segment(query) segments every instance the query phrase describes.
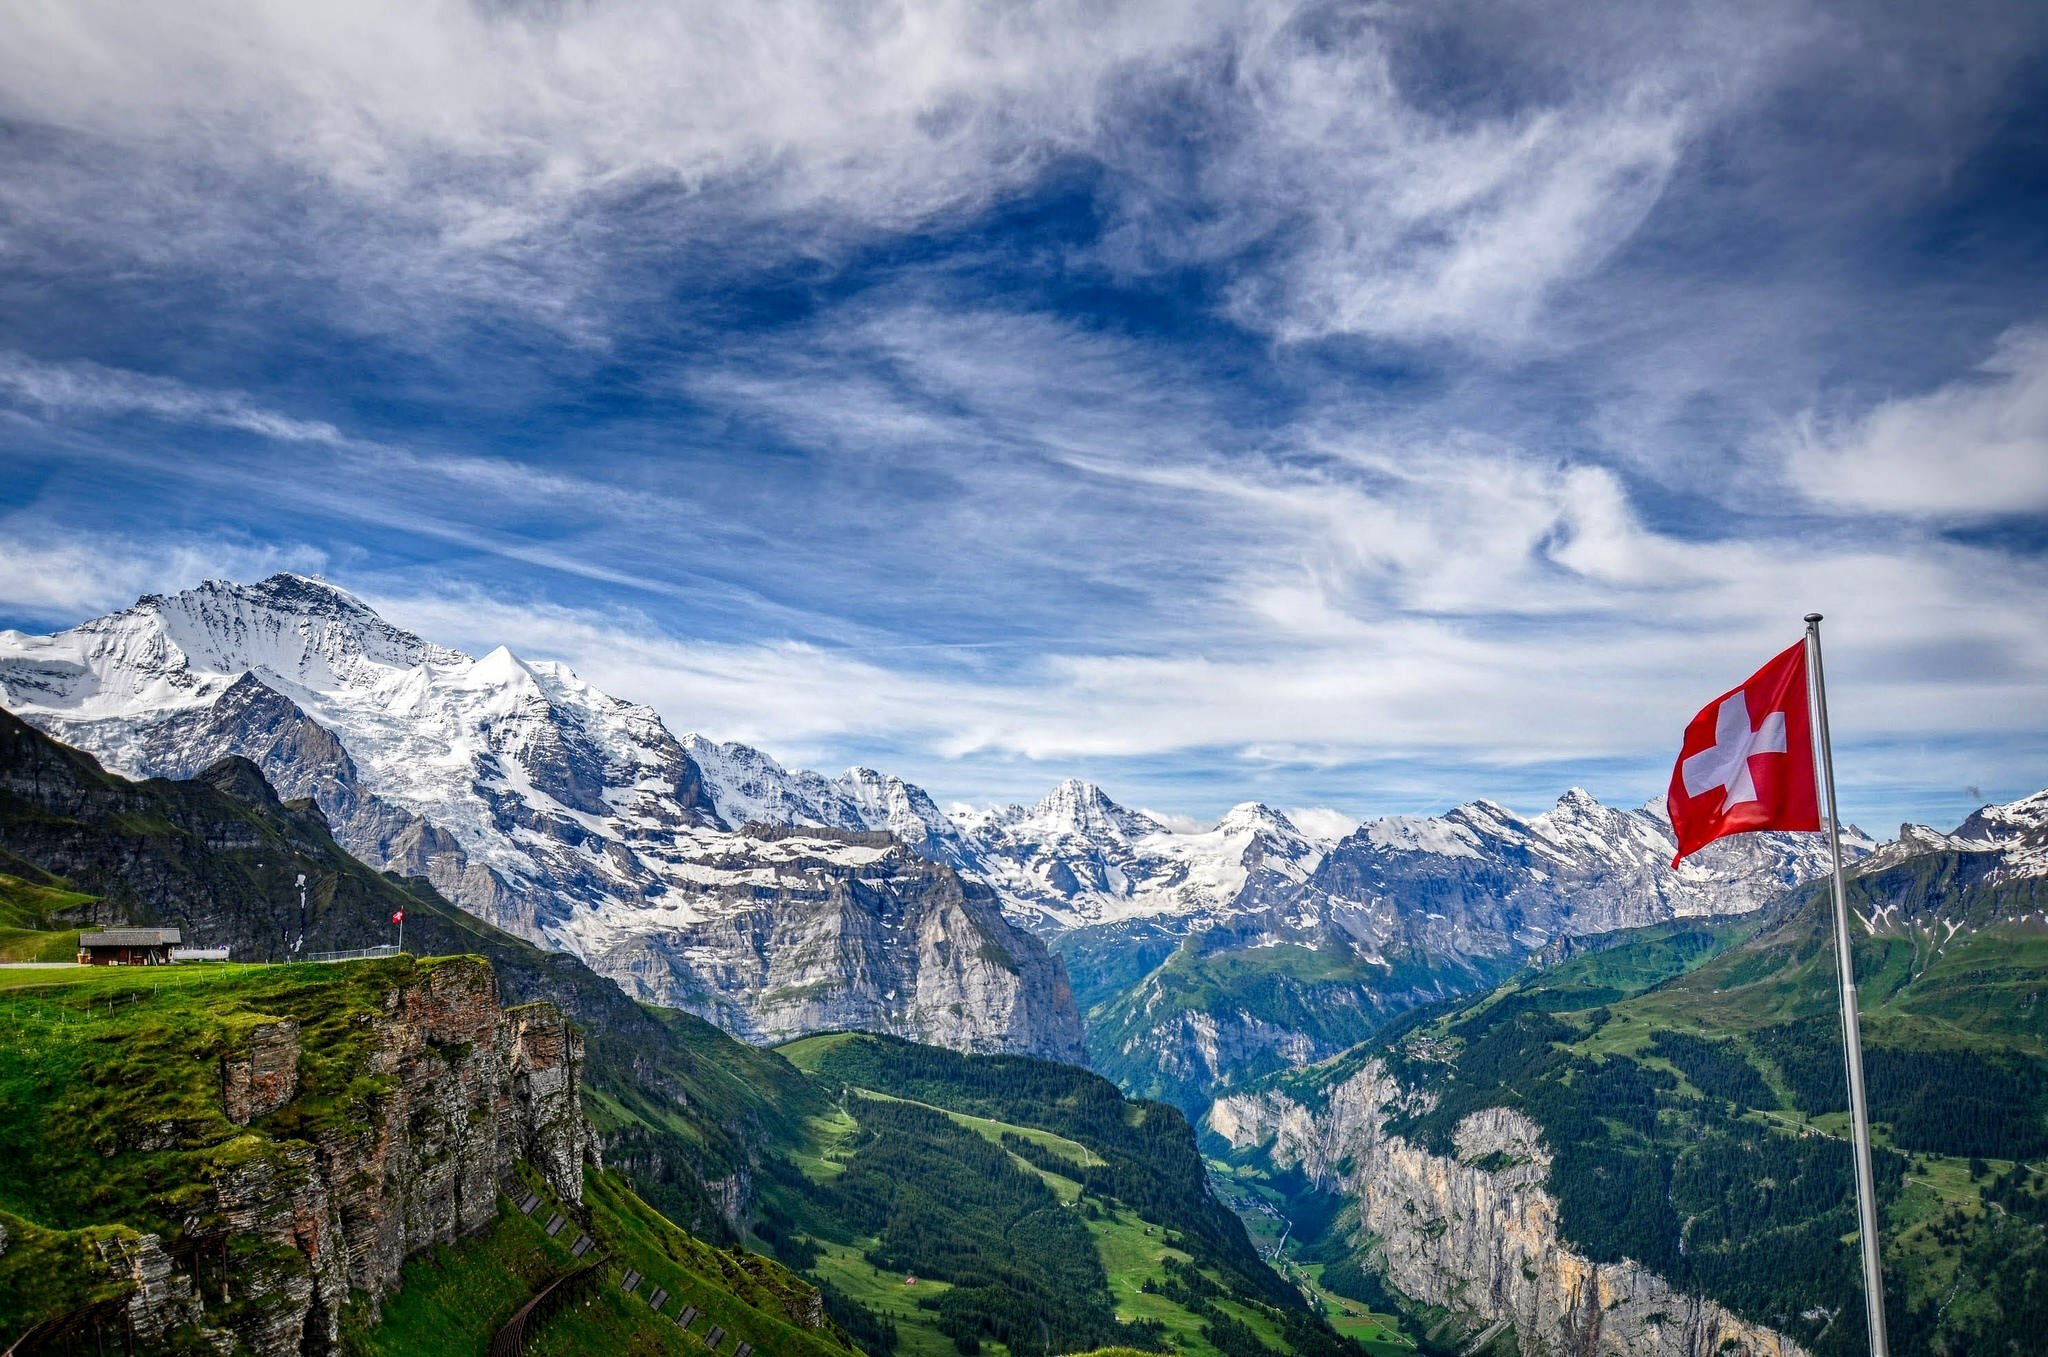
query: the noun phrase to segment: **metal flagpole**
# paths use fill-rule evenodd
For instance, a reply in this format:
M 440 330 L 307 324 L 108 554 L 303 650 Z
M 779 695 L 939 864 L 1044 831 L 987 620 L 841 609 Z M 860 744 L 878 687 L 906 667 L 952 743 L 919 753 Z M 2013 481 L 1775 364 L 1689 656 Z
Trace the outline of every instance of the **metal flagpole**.
M 1812 612 L 1805 617 L 1810 700 L 1826 801 L 1827 828 L 1831 858 L 1835 947 L 1852 1124 L 1862 1263 L 1871 1357 L 1889 1357 L 1884 1311 L 1878 1222 L 1850 931 L 1840 847 L 1840 836 L 1819 631 L 1822 614 Z

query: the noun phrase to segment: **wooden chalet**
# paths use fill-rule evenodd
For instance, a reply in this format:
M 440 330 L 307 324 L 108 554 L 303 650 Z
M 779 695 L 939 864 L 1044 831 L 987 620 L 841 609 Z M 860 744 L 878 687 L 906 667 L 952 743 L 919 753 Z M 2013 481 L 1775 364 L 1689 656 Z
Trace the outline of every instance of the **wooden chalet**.
M 78 963 L 93 965 L 164 965 L 172 962 L 172 949 L 181 943 L 181 931 L 176 928 L 121 928 L 81 934 L 79 941 Z

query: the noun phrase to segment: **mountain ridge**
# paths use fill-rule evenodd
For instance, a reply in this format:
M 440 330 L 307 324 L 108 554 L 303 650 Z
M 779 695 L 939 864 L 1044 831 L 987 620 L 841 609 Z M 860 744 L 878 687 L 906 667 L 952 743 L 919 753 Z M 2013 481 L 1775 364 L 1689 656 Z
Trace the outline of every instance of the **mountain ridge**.
M 772 844 L 734 832 L 718 813 L 699 765 L 651 709 L 605 695 L 557 663 L 522 660 L 501 646 L 477 660 L 392 626 L 347 592 L 308 578 L 281 574 L 252 587 L 222 581 L 162 596 L 47 638 L 0 633 L 0 694 L 26 717 L 130 774 L 193 773 L 226 753 L 249 753 L 280 786 L 320 801 L 348 846 L 378 866 L 424 874 L 460 906 L 525 936 L 603 962 L 632 993 L 721 1020 L 759 1040 L 854 1024 L 963 1046 L 1078 1057 L 1081 1027 L 1060 965 L 1035 938 L 1011 926 L 987 889 L 945 868 L 812 836 Z M 765 988 L 809 991 L 804 1003 L 752 1004 Z
M 382 867 L 425 877 L 456 903 L 517 932 L 595 961 L 641 998 L 688 1008 L 759 1041 L 854 1025 L 962 1046 L 1079 1057 L 1083 1033 L 1076 988 L 1107 1028 L 1088 1037 L 1093 1058 L 1137 1086 L 1183 1103 L 1190 1080 L 1235 1077 L 1276 1049 L 1292 1060 L 1330 1054 L 1404 1006 L 1491 982 L 1552 941 L 1676 917 L 1745 912 L 1819 867 L 1819 843 L 1780 834 L 1716 848 L 1671 873 L 1669 825 L 1655 809 L 1613 810 L 1576 787 L 1528 818 L 1481 799 L 1435 816 L 1381 816 L 1335 841 L 1304 833 L 1278 810 L 1246 801 L 1203 830 L 1177 830 L 1080 779 L 1062 781 L 1037 803 L 947 814 L 915 783 L 862 766 L 833 778 L 785 766 L 759 749 L 670 731 L 653 710 L 603 693 L 557 662 L 522 659 L 502 645 L 475 659 L 387 623 L 359 598 L 323 581 L 285 573 L 251 586 L 218 581 L 137 604 L 46 638 L 0 632 L 0 699 L 126 772 L 192 776 L 225 752 L 251 756 L 287 795 L 314 797 L 349 848 Z M 750 823 L 891 834 L 942 873 L 817 835 L 768 842 L 736 832 Z M 1323 979 L 1302 985 L 1238 963 L 1219 985 L 1212 960 L 1280 946 L 1319 954 Z M 1183 1012 L 1146 977 L 1184 944 L 1210 973 L 1193 991 L 1209 1008 Z

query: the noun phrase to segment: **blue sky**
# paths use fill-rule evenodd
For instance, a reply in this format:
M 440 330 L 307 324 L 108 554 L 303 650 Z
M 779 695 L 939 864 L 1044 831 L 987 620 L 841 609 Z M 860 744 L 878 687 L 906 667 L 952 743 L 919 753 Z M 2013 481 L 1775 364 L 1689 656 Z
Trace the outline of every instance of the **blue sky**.
M 201 578 L 317 570 L 439 641 L 553 658 L 691 728 L 826 769 L 868 761 L 963 802 L 1035 797 L 1058 776 L 1091 776 L 1128 803 L 1204 818 L 1243 798 L 1362 814 L 1437 809 L 1479 795 L 1535 810 L 1573 782 L 1625 804 L 1661 791 L 1684 720 L 1826 611 L 1846 811 L 1876 828 L 2048 786 L 2048 22 L 2037 4 L 1888 6 L 1536 4 L 696 4 L 247 3 L 6 5 L 0 67 L 0 624 L 44 631 Z

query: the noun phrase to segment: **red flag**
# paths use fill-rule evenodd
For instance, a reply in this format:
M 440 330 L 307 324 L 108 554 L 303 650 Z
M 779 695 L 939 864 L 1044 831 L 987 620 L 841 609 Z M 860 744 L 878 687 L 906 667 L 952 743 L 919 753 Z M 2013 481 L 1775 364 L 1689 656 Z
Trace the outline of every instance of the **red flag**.
M 1689 723 L 1671 781 L 1667 805 L 1679 846 L 1672 865 L 1709 843 L 1726 835 L 1763 830 L 1814 831 L 1821 827 L 1808 702 L 1806 648 L 1803 640 L 1772 659 L 1746 682 L 1708 705 Z
M 402 909 L 395 911 L 391 917 L 392 924 L 402 924 L 404 913 Z

